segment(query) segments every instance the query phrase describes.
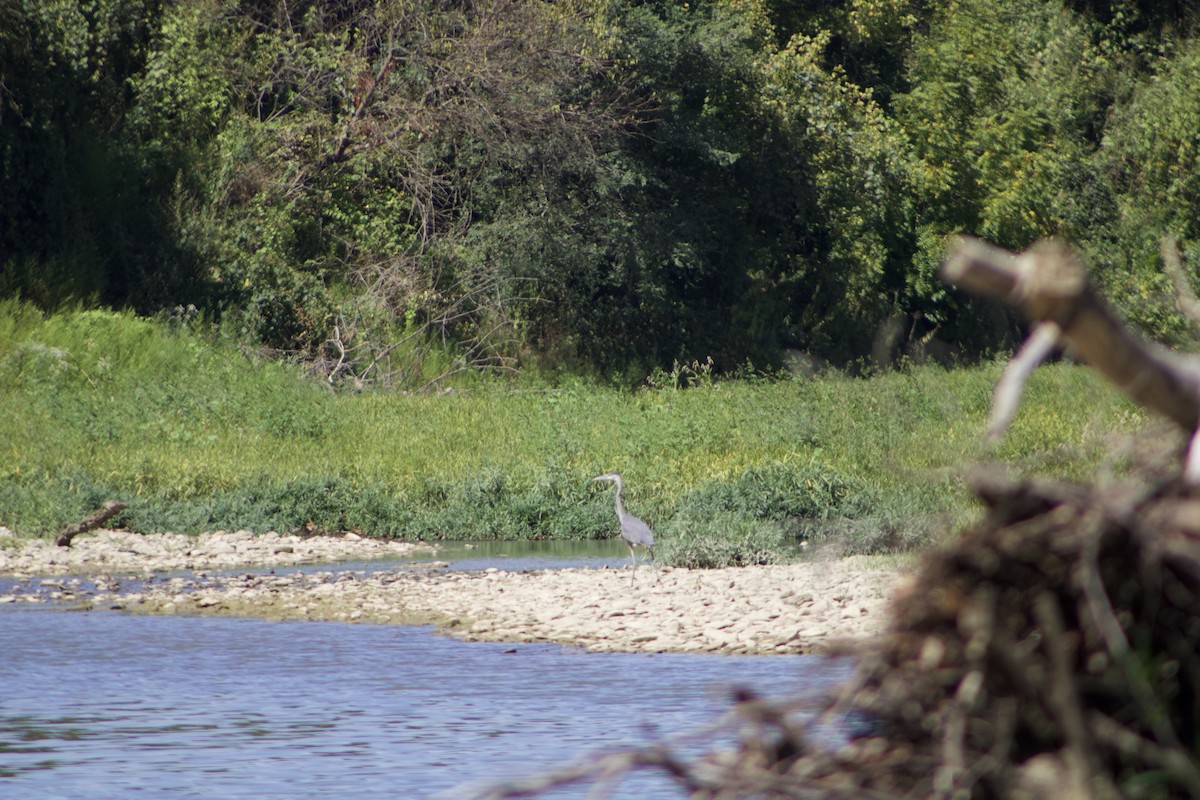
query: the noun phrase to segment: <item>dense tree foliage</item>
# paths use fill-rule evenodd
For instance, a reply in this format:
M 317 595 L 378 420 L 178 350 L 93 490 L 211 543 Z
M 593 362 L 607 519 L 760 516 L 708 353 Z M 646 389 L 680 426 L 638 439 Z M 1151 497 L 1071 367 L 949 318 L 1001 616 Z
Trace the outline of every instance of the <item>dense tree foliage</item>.
M 1184 332 L 1157 259 L 1159 237 L 1173 233 L 1189 257 L 1200 234 L 1200 17 L 1190 4 L 1141 1 L 854 0 L 826 2 L 617 0 L 289 0 L 90 0 L 0 0 L 0 290 L 48 306 L 78 300 L 234 322 L 257 341 L 313 361 L 330 379 L 421 384 L 439 356 L 438 370 L 516 363 L 629 376 L 711 355 L 720 368 L 774 364 L 791 347 L 844 363 L 897 352 L 935 336 L 969 358 L 1012 343 L 1012 320 L 955 294 L 935 279 L 947 236 L 966 231 L 1015 249 L 1052 234 L 1078 241 L 1122 310 L 1154 335 L 1177 340 Z

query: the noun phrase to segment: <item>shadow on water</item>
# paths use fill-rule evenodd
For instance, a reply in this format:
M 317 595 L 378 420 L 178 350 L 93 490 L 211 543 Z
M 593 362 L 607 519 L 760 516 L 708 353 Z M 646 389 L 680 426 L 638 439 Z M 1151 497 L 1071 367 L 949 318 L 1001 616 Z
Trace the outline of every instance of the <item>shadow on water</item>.
M 0 611 L 0 794 L 12 800 L 28 798 L 167 797 L 282 798 L 349 796 L 364 798 L 454 797 L 463 783 L 520 776 L 558 766 L 596 749 L 640 745 L 714 721 L 727 706 L 731 686 L 747 686 L 768 694 L 823 690 L 847 678 L 850 664 L 800 656 L 744 657 L 671 654 L 591 654 L 552 645 L 463 643 L 422 628 L 324 623 L 287 623 L 225 618 L 144 617 L 105 612 L 78 614 L 9 606 Z M 673 798 L 682 796 L 664 777 L 647 774 L 628 777 L 617 796 Z M 588 786 L 552 794 L 554 798 L 586 797 Z

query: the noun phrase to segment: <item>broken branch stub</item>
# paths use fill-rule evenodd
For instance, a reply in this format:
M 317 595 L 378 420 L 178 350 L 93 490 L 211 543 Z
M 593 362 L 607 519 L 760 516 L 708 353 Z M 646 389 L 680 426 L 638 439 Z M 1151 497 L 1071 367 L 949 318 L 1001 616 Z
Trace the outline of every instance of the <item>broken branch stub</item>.
M 128 507 L 124 502 L 110 499 L 99 508 L 80 522 L 64 526 L 56 535 L 55 544 L 60 547 L 70 547 L 72 539 L 77 535 L 94 529 L 98 527 L 109 519 Z
M 1052 322 L 1061 329 L 1062 342 L 1072 356 L 1086 362 L 1137 403 L 1169 418 L 1191 434 L 1200 424 L 1200 363 L 1148 341 L 1126 328 L 1089 282 L 1086 268 L 1066 244 L 1049 239 L 1018 255 L 970 237 L 961 237 L 940 269 L 943 280 L 977 295 L 999 299 L 1019 308 L 1032 322 Z

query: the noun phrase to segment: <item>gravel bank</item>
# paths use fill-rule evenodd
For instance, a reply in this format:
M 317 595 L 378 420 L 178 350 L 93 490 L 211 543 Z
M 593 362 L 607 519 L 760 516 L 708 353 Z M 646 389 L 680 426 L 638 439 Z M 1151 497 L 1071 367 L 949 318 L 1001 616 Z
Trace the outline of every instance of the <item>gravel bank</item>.
M 109 530 L 102 530 L 77 536 L 69 548 L 58 547 L 48 539 L 32 540 L 14 537 L 6 528 L 0 528 L 0 575 L 32 576 L 45 575 L 146 575 L 157 572 L 227 569 L 242 567 L 268 567 L 396 558 L 435 551 L 431 546 L 365 538 L 352 533 L 341 536 L 303 536 L 271 532 L 257 534 L 247 531 L 226 532 L 220 531 L 192 536 L 172 533 L 140 534 Z
M 78 577 L 45 582 L 32 577 L 22 578 L 0 602 L 50 601 L 71 603 L 78 608 L 119 608 L 134 612 L 165 614 L 213 614 L 389 624 L 435 624 L 461 639 L 509 642 L 553 642 L 599 651 L 767 653 L 819 653 L 844 640 L 874 635 L 884 628 L 888 600 L 901 573 L 868 558 L 839 559 L 790 565 L 711 570 L 639 568 L 632 583 L 629 570 L 568 569 L 564 570 L 455 572 L 433 569 L 399 568 L 376 571 L 327 571 L 287 574 L 205 574 L 209 570 L 244 564 L 253 551 L 264 556 L 255 566 L 396 556 L 404 547 L 365 539 L 306 539 L 229 534 L 189 539 L 190 547 L 166 535 L 146 537 L 108 532 L 80 537 L 68 551 L 40 541 L 0 550 L 0 573 L 110 576 L 94 582 Z M 144 576 L 153 572 L 161 576 L 132 582 L 111 577 L 122 573 Z M 194 575 L 165 577 L 161 571 L 196 570 Z

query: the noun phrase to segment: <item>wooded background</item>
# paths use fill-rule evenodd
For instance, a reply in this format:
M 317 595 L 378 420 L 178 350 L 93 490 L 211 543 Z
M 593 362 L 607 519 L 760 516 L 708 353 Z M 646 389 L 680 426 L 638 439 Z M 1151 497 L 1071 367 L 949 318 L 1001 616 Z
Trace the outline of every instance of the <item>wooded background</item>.
M 935 340 L 965 359 L 1012 347 L 1022 335 L 1015 317 L 946 288 L 935 276 L 949 235 L 966 231 L 1015 251 L 1051 234 L 1072 240 L 1102 291 L 1143 331 L 1174 345 L 1190 335 L 1158 258 L 1160 237 L 1174 235 L 1192 277 L 1200 222 L 1200 12 L 1187 2 L 930 0 L 639 2 L 631 0 L 382 0 L 320 1 L 0 0 L 0 291 L 51 308 L 82 301 L 232 326 L 251 341 L 306 360 L 332 381 L 411 383 L 430 344 L 454 353 L 460 366 L 531 366 L 626 378 L 711 356 L 718 370 L 774 366 L 793 347 L 845 366 Z

